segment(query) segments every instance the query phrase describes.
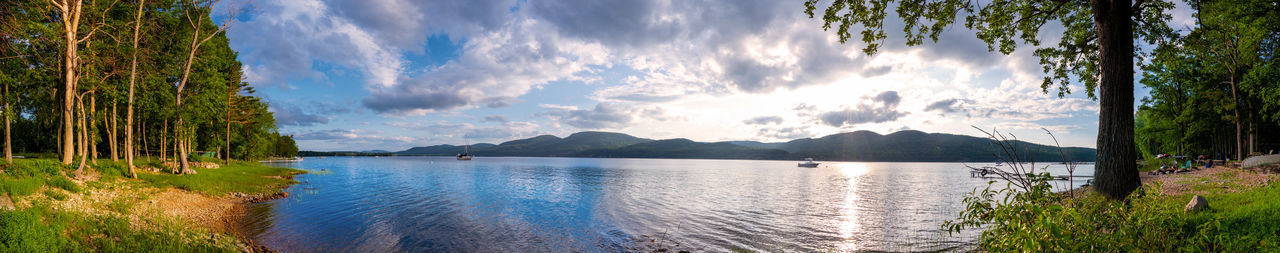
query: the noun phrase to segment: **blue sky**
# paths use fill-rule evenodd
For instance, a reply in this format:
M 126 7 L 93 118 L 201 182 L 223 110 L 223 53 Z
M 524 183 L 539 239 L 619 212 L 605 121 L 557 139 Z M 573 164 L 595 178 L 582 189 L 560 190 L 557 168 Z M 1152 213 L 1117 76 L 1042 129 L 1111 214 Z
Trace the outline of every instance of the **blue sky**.
M 586 130 L 622 132 L 645 138 L 687 138 L 699 141 L 750 140 L 773 142 L 867 129 L 884 134 L 906 129 L 979 136 L 973 126 L 1011 132 L 1036 143 L 1050 141 L 1040 128 L 1052 130 L 1065 145 L 1094 147 L 1097 124 L 1097 103 L 1084 97 L 1083 87 L 1072 85 L 1075 93 L 1064 98 L 1040 92 L 1041 68 L 1026 45 L 1009 56 L 992 52 L 968 30 L 958 25 L 943 34 L 941 41 L 911 48 L 902 45 L 900 20 L 886 23 L 890 38 L 876 56 L 863 55 L 861 42 L 840 43 L 816 21 L 804 15 L 799 1 L 752 0 L 696 1 L 627 0 L 518 1 L 292 0 L 255 2 L 251 14 L 238 18 L 227 33 L 245 65 L 246 77 L 270 103 L 282 133 L 294 134 L 302 150 L 401 150 L 414 146 L 505 141 L 545 134 L 561 136 Z M 1174 28 L 1188 28 L 1190 17 L 1183 7 L 1174 13 Z M 1042 39 L 1055 41 L 1057 29 L 1047 27 Z

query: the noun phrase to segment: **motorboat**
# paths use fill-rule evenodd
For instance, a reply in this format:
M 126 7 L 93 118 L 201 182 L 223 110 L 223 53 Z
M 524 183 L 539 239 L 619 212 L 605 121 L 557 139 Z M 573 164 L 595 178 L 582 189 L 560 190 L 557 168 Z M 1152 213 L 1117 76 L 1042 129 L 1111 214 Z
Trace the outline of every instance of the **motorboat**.
M 814 162 L 813 158 L 805 158 L 806 161 L 802 163 L 798 163 L 798 167 L 813 168 L 817 167 L 821 163 Z

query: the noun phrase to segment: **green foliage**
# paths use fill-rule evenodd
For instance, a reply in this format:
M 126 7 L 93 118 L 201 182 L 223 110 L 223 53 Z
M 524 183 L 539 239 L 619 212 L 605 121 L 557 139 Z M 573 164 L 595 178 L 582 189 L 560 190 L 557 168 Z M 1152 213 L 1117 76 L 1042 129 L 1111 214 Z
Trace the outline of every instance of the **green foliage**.
M 44 178 L 38 177 L 31 177 L 33 178 L 19 179 L 12 179 L 0 178 L 0 190 L 2 190 L 10 195 L 15 197 L 28 195 L 33 193 L 45 184 Z
M 108 204 L 108 209 L 121 214 L 125 214 L 129 212 L 133 207 L 137 203 L 124 198 L 116 198 Z
M 215 169 L 203 169 L 192 175 L 148 174 L 139 174 L 139 178 L 157 187 L 175 187 L 181 189 L 193 191 L 215 196 L 221 196 L 231 192 L 238 192 L 250 194 L 274 192 L 296 182 L 288 177 L 295 174 L 303 173 L 303 171 L 294 169 L 266 166 L 252 162 L 234 162 L 230 165 Z
M 1238 193 L 1216 193 L 1206 195 L 1210 202 L 1210 209 L 1190 214 L 1183 212 L 1182 206 L 1191 196 L 1163 196 L 1149 189 L 1161 189 L 1159 184 L 1147 185 L 1124 201 L 1112 201 L 1103 196 L 1090 192 L 1085 195 L 1065 199 L 1061 193 L 1052 192 L 1048 184 L 1050 178 L 1043 175 L 1034 178 L 1036 187 L 1030 191 L 1017 191 L 1010 187 L 993 189 L 994 183 L 980 191 L 976 189 L 964 199 L 966 208 L 957 219 L 945 222 L 943 229 L 951 232 L 980 227 L 984 229 L 978 246 L 983 250 L 994 252 L 1111 252 L 1136 251 L 1167 252 L 1181 251 L 1204 252 L 1222 252 L 1271 251 L 1280 250 L 1280 219 L 1274 215 L 1280 211 L 1280 204 L 1270 200 L 1280 198 L 1280 184 Z
M 856 31 L 866 46 L 863 50 L 868 55 L 876 53 L 888 36 L 883 27 L 889 7 L 895 7 L 896 15 L 904 21 L 904 37 L 908 46 L 921 45 L 927 37 L 933 43 L 960 18 L 964 17 L 964 28 L 974 30 L 977 37 L 987 44 L 989 50 L 1010 54 L 1022 43 L 1037 47 L 1034 53 L 1046 73 L 1041 87 L 1046 91 L 1056 85 L 1059 97 L 1071 93 L 1069 86 L 1073 77 L 1086 88 L 1089 97 L 1093 97 L 1101 67 L 1098 56 L 1097 33 L 1090 1 L 997 1 L 988 3 L 966 0 L 931 1 L 919 0 L 875 0 L 871 1 L 835 0 L 821 12 L 824 30 L 834 29 L 841 43 L 845 43 Z M 1134 35 L 1153 45 L 1173 35 L 1173 30 L 1164 23 L 1172 17 L 1165 12 L 1175 6 L 1171 1 L 1144 1 L 1136 10 Z M 1065 26 L 1056 46 L 1041 46 L 1040 33 L 1045 25 L 1055 22 Z M 818 15 L 819 4 L 828 1 L 806 0 L 805 12 L 811 19 Z
M 47 183 L 51 186 L 69 191 L 69 192 L 78 193 L 81 191 L 81 187 L 64 176 L 56 176 L 49 179 Z

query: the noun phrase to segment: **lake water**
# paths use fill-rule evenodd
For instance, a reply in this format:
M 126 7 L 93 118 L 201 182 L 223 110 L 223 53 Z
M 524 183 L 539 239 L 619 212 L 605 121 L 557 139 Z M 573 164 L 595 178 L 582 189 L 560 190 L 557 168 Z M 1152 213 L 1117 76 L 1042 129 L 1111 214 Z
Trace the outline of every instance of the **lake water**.
M 253 206 L 252 235 L 258 243 L 280 251 L 331 252 L 445 251 L 450 252 L 576 251 L 591 252 L 642 251 L 660 249 L 722 252 L 743 249 L 762 251 L 844 251 L 885 250 L 890 251 L 951 250 L 969 248 L 977 233 L 972 231 L 953 237 L 938 231 L 943 221 L 956 217 L 964 194 L 987 184 L 988 179 L 972 178 L 961 163 L 893 163 L 825 162 L 818 168 L 798 168 L 793 161 L 477 157 L 474 161 L 457 161 L 451 157 L 309 157 L 303 162 L 279 164 L 313 172 L 296 178 L 302 182 L 287 189 L 290 197 Z M 1077 169 L 1076 175 L 1092 175 L 1091 164 Z M 1053 174 L 1065 174 L 1060 165 Z

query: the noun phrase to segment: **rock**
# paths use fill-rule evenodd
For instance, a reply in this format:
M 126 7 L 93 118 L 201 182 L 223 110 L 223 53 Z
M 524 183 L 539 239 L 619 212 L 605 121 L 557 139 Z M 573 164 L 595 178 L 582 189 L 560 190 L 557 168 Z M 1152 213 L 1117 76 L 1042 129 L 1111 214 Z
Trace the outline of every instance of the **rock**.
M 7 194 L 0 193 L 0 210 L 10 211 L 15 210 L 15 205 Z
M 1208 200 L 1203 197 L 1199 195 L 1195 195 L 1189 203 L 1185 206 L 1184 210 L 1187 212 L 1194 212 L 1202 210 L 1208 207 Z

